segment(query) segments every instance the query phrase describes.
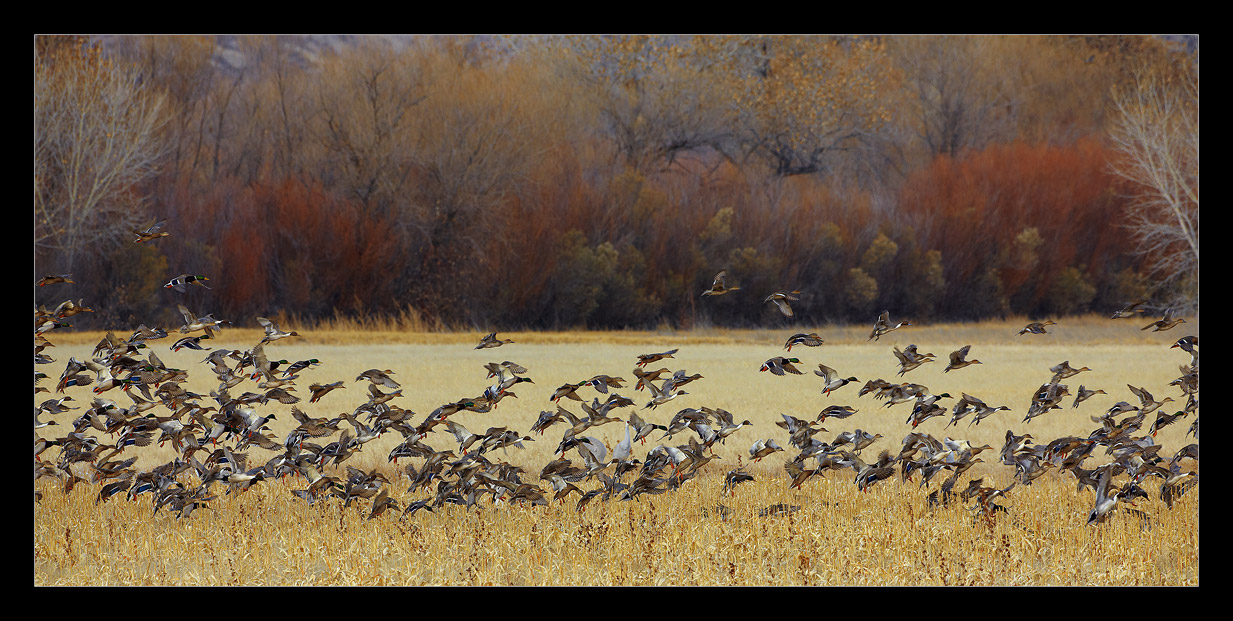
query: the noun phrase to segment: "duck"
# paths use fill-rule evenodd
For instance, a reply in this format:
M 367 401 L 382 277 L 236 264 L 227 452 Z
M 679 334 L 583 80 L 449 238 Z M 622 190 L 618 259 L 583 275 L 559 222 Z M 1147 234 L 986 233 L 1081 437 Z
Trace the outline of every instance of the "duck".
M 645 445 L 646 437 L 655 430 L 668 431 L 666 426 L 648 422 L 644 420 L 635 412 L 631 412 L 627 421 L 627 430 L 632 427 L 634 431 L 633 440 Z
M 965 346 L 949 354 L 949 364 L 944 368 L 944 373 L 957 369 L 963 368 L 975 364 L 983 364 L 980 360 L 976 359 L 970 360 L 966 360 L 972 345 L 965 345 Z
M 749 449 L 749 455 L 757 462 L 763 458 L 777 452 L 784 451 L 773 439 L 759 439 L 753 443 Z
M 827 418 L 843 419 L 851 416 L 859 411 L 851 406 L 845 405 L 831 405 L 821 411 L 817 417 L 816 422 L 820 423 L 824 423 Z
M 711 287 L 702 293 L 702 297 L 711 296 L 716 296 L 740 290 L 740 286 L 729 288 L 725 286 L 726 270 L 720 270 L 715 276 Z
M 1116 506 L 1120 492 L 1117 488 L 1110 490 L 1110 483 L 1113 472 L 1111 468 L 1106 468 L 1101 475 L 1096 490 L 1096 502 L 1088 517 L 1087 525 L 1103 523 L 1107 519 Z
M 664 381 L 662 387 L 658 387 L 651 383 L 646 384 L 652 393 L 652 400 L 641 409 L 649 408 L 653 409 L 670 401 L 682 395 L 689 394 L 686 390 L 677 390 L 671 378 Z
M 648 354 L 642 354 L 638 355 L 637 367 L 644 367 L 648 364 L 656 362 L 668 358 L 674 358 L 674 354 L 680 350 L 678 349 L 673 349 L 665 352 Z
M 607 394 L 609 388 L 623 388 L 626 380 L 620 377 L 614 377 L 602 374 L 594 376 L 585 382 L 601 393 Z
M 343 381 L 340 380 L 335 382 L 327 384 L 314 383 L 309 386 L 311 394 L 310 403 L 315 403 L 332 391 L 339 388 L 346 388 Z
M 1021 330 L 1018 334 L 1021 335 L 1028 333 L 1035 334 L 1047 334 L 1046 327 L 1052 325 L 1057 325 L 1055 321 L 1049 320 L 1042 322 L 1036 322 L 1030 323 Z
M 1145 310 L 1139 307 L 1144 304 L 1147 300 L 1140 300 L 1116 311 L 1111 315 L 1111 319 L 1115 319 L 1132 318 L 1137 316 L 1146 312 Z
M 1050 368 L 1050 371 L 1054 374 L 1053 379 L 1054 382 L 1063 379 L 1071 377 L 1085 371 L 1091 371 L 1091 369 L 1085 366 L 1078 369 L 1072 368 L 1068 361 L 1064 361 Z
M 171 351 L 177 352 L 182 349 L 187 348 L 199 351 L 206 351 L 212 348 L 204 347 L 199 343 L 203 340 L 213 338 L 208 334 L 203 334 L 199 336 L 187 336 L 178 340 L 169 347 Z
M 1197 336 L 1189 335 L 1179 339 L 1169 348 L 1179 348 L 1193 356 L 1197 356 L 1197 348 L 1199 344 L 1198 338 Z
M 358 375 L 355 381 L 368 380 L 374 384 L 380 385 L 390 389 L 400 389 L 401 385 L 390 376 L 395 372 L 388 369 L 384 370 L 370 369 Z
M 317 366 L 321 364 L 318 359 L 312 358 L 314 359 L 302 360 L 292 363 L 283 370 L 283 379 L 289 378 L 294 379 L 294 376 L 300 371 L 309 368 Z
M 710 417 L 714 417 L 718 424 L 718 429 L 715 430 L 715 439 L 724 444 L 727 438 L 732 435 L 741 428 L 752 425 L 751 421 L 745 419 L 740 423 L 736 423 L 733 414 L 721 408 L 712 409 L 704 406 L 701 410 Z
M 888 451 L 884 450 L 880 454 L 878 460 L 872 464 L 865 464 L 858 456 L 851 454 L 846 454 L 845 459 L 857 473 L 855 479 L 859 491 L 865 493 L 878 481 L 890 478 L 894 473 L 893 460 Z
M 37 286 L 41 287 L 56 284 L 73 284 L 76 282 L 71 279 L 72 274 L 63 274 L 61 275 L 47 275 L 43 277 L 38 281 Z
M 166 224 L 166 220 L 161 220 L 144 229 L 134 229 L 133 232 L 137 237 L 134 243 L 140 243 L 152 241 L 159 238 L 164 237 L 169 235 L 169 233 L 161 230 Z
M 974 409 L 974 414 L 973 418 L 969 423 L 969 427 L 976 425 L 978 426 L 981 421 L 999 411 L 1009 411 L 1011 408 L 1007 406 L 996 406 L 998 407 L 989 406 L 965 393 L 961 393 L 961 399 L 968 400 L 972 405 Z
M 1151 427 L 1151 436 L 1155 438 L 1160 430 L 1179 419 L 1187 415 L 1186 411 L 1178 411 L 1173 414 L 1167 414 L 1161 410 L 1157 415 Z
M 841 432 L 830 445 L 836 447 L 846 444 L 853 444 L 854 450 L 859 451 L 867 447 L 884 436 L 880 433 L 876 434 L 872 434 L 859 428 L 854 431 L 848 432 Z
M 495 403 L 505 396 L 517 396 L 509 390 L 520 383 L 535 383 L 531 378 L 517 375 L 510 375 L 506 376 L 499 376 L 499 381 L 486 389 L 480 399 L 485 399 Z M 582 400 L 580 399 L 575 396 L 576 400 Z
M 931 353 L 919 354 L 915 344 L 910 344 L 901 352 L 897 346 L 892 349 L 895 356 L 899 361 L 900 367 L 898 374 L 901 376 L 912 370 L 916 369 L 926 363 L 934 361 L 935 355 Z
M 381 487 L 373 503 L 367 520 L 371 520 L 378 517 L 387 510 L 392 509 L 398 511 L 398 501 L 390 496 L 386 487 Z
M 794 290 L 789 292 L 785 291 L 774 292 L 767 297 L 763 302 L 773 302 L 783 315 L 790 317 L 794 317 L 794 312 L 789 303 L 791 301 L 799 301 L 799 295 L 802 291 Z
M 52 314 L 59 319 L 64 319 L 83 312 L 95 312 L 94 310 L 84 306 L 84 299 L 79 299 L 76 303 L 71 300 L 67 300 L 58 305 Z
M 868 340 L 873 341 L 879 340 L 881 336 L 900 328 L 913 325 L 910 321 L 901 321 L 892 326 L 890 323 L 889 311 L 887 310 L 880 315 L 875 324 Z
M 828 396 L 832 392 L 850 383 L 860 381 L 855 377 L 841 378 L 835 370 L 819 362 L 818 369 L 813 372 L 824 379 L 825 383 L 821 393 Z M 820 420 L 825 417 L 820 415 Z
M 492 332 L 482 338 L 479 344 L 474 349 L 481 349 L 492 348 L 514 343 L 514 341 L 510 339 L 500 339 L 496 338 L 497 332 Z
M 811 347 L 821 346 L 825 341 L 815 332 L 813 333 L 798 333 L 789 337 L 784 345 L 784 349 L 790 352 L 792 347 L 800 345 Z
M 1142 414 L 1146 414 L 1154 411 L 1166 403 L 1174 401 L 1171 397 L 1166 397 L 1160 401 L 1154 400 L 1152 394 L 1145 389 L 1126 384 L 1134 395 L 1139 398 L 1142 406 L 1138 411 Z
M 1141 331 L 1153 328 L 1153 332 L 1163 331 L 1168 330 L 1182 323 L 1186 323 L 1185 318 L 1174 317 L 1174 309 L 1168 309 L 1160 320 L 1155 321 L 1141 328 Z
M 802 362 L 797 358 L 772 357 L 762 364 L 760 368 L 760 372 L 770 371 L 772 373 L 779 376 L 784 376 L 785 372 L 800 375 L 803 373 L 793 365 Z
M 179 328 L 179 332 L 187 334 L 198 330 L 202 330 L 213 339 L 215 329 L 221 329 L 221 324 L 226 322 L 214 319 L 211 314 L 199 318 L 180 303 L 177 307 L 184 320 L 184 325 Z
M 587 385 L 587 381 L 576 383 L 566 383 L 556 389 L 550 397 L 550 401 L 559 403 L 560 399 L 567 398 L 577 401 L 584 401 L 581 397 L 577 395 L 576 391 L 580 388 Z
M 163 288 L 169 288 L 181 293 L 187 292 L 187 285 L 192 284 L 203 287 L 207 289 L 212 289 L 203 283 L 209 279 L 202 275 L 182 274 L 172 278 Z
M 907 421 L 914 429 L 922 423 L 930 418 L 946 414 L 946 408 L 935 402 L 930 403 L 917 403 L 914 407 Z
M 1088 390 L 1084 385 L 1080 385 L 1076 394 L 1076 398 L 1072 405 L 1072 408 L 1077 408 L 1080 403 L 1097 394 L 1107 394 L 1104 390 L 1100 389 Z
M 723 491 L 730 494 L 731 496 L 735 496 L 735 487 L 741 483 L 755 480 L 754 476 L 743 470 L 738 468 L 728 472 L 725 476 Z
M 635 386 L 635 391 L 641 391 L 651 382 L 658 381 L 663 374 L 671 371 L 665 367 L 652 371 L 647 371 L 641 368 L 636 368 L 632 371 L 634 375 L 638 380 Z
M 264 317 L 256 317 L 256 321 L 264 328 L 265 334 L 264 338 L 261 340 L 261 344 L 264 344 L 290 337 L 299 337 L 300 335 L 294 331 L 289 332 L 281 330 L 276 323 Z
M 789 488 L 799 490 L 804 483 L 810 478 L 814 476 L 823 476 L 823 470 L 819 468 L 808 469 L 804 467 L 804 459 L 797 459 L 799 460 L 785 462 L 784 467 L 789 479 Z

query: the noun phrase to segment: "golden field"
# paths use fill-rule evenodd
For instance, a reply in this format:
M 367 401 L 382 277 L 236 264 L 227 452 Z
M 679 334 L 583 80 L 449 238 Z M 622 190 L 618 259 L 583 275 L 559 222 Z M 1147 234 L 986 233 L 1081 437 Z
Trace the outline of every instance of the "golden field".
M 1027 321 L 907 327 L 869 343 L 867 327 L 797 327 L 752 331 L 704 330 L 645 333 L 499 333 L 514 344 L 476 351 L 481 333 L 408 333 L 391 330 L 297 329 L 303 336 L 266 345 L 270 360 L 320 359 L 297 380 L 300 409 L 317 418 L 353 411 L 367 400 L 367 383 L 354 380 L 365 369 L 390 369 L 404 390 L 394 403 L 423 417 L 442 404 L 477 395 L 489 384 L 483 364 L 508 360 L 526 366 L 533 384 L 522 384 L 491 413 L 460 412 L 449 418 L 478 434 L 495 425 L 526 432 L 542 410 L 556 410 L 549 397 L 557 386 L 603 373 L 630 380 L 618 393 L 633 398 L 643 418 L 664 425 L 681 407 L 723 408 L 752 423 L 715 448 L 718 457 L 678 490 L 628 501 L 594 501 L 576 512 L 577 496 L 544 507 L 482 503 L 469 511 L 453 504 L 403 517 L 399 509 L 368 520 L 370 501 L 326 499 L 311 506 L 292 494 L 304 479 L 268 480 L 241 494 L 226 495 L 224 484 L 215 487 L 217 499 L 181 521 L 166 509 L 153 516 L 148 494 L 131 503 L 121 495 L 96 505 L 97 486 L 81 483 L 66 497 L 56 481 L 40 478 L 34 511 L 35 585 L 296 585 L 694 585 L 1198 585 L 1198 488 L 1167 509 L 1153 477 L 1142 484 L 1153 497 L 1135 503 L 1147 520 L 1120 513 L 1099 526 L 1085 524 L 1096 495 L 1089 489 L 1078 491 L 1071 473 L 1050 472 L 1029 486 L 1017 485 L 1001 503 L 1009 510 L 988 521 L 961 502 L 932 509 L 925 500 L 943 476 L 924 488 L 893 477 L 859 494 L 850 468 L 808 480 L 800 490 L 790 489 L 782 464 L 795 452 L 778 422 L 784 413 L 812 421 L 827 404 L 852 405 L 857 415 L 825 421 L 821 441 L 857 428 L 884 435 L 861 453 L 870 462 L 881 449 L 899 450 L 912 404 L 885 407 L 885 402 L 856 394 L 869 378 L 922 383 L 934 394 L 967 392 L 993 405 L 1011 406 L 977 425 L 946 426 L 950 415 L 928 419 L 916 431 L 992 446 L 956 487 L 975 477 L 1005 488 L 1015 475 L 997 456 L 1007 431 L 1032 434 L 1038 444 L 1066 435 L 1086 436 L 1100 424 L 1091 420 L 1119 401 L 1138 402 L 1126 384 L 1145 387 L 1175 412 L 1185 401 L 1171 382 L 1190 356 L 1169 346 L 1180 336 L 1198 333 L 1197 320 L 1160 334 L 1140 330 L 1148 321 L 1094 318 L 1064 319 L 1046 335 L 1016 335 Z M 650 365 L 704 375 L 668 406 L 643 410 L 648 394 L 632 390 L 637 355 L 679 348 L 674 358 Z M 1061 361 L 1093 369 L 1062 382 L 1108 392 L 1022 423 L 1032 393 Z M 385 457 L 402 438 L 389 434 L 368 444 L 344 465 L 386 471 L 400 508 L 432 493 L 407 494 L 408 478 Z M 563 430 L 557 425 L 519 449 L 496 450 L 488 457 L 524 467 L 523 481 L 535 483 L 541 466 L 552 460 Z M 170 337 L 151 346 L 165 364 L 191 372 L 185 388 L 207 396 L 217 383 L 202 360 L 207 352 L 169 351 Z M 51 386 L 69 356 L 85 359 L 101 335 L 52 334 Z M 911 344 L 940 358 L 899 378 L 892 347 Z M 61 425 L 35 431 L 44 438 L 61 435 L 95 395 L 85 387 L 67 389 L 80 409 L 48 418 Z M 1190 442 L 1188 416 L 1155 437 L 1165 459 Z M 798 356 L 805 375 L 780 377 L 757 371 L 764 360 L 777 355 Z M 249 349 L 262 338 L 256 329 L 228 329 L 208 346 Z M 819 362 L 860 380 L 828 396 L 820 394 Z M 171 445 L 129 449 L 140 471 L 174 459 Z M 255 409 L 277 414 L 270 435 L 280 442 L 295 425 L 288 405 L 273 402 Z M 980 364 L 943 374 L 948 353 L 968 343 Z M 752 465 L 747 448 L 762 437 L 774 439 L 786 449 Z M 789 334 L 817 330 L 827 342 L 822 347 L 782 349 Z M 612 448 L 625 436 L 618 422 L 586 431 Z M 315 405 L 307 402 L 308 383 L 346 382 Z M 424 441 L 437 450 L 458 449 L 454 438 L 440 426 Z M 724 474 L 741 466 L 756 478 L 723 493 Z M 782 502 L 800 510 L 762 517 L 759 511 Z M 253 446 L 249 463 L 261 464 L 273 454 Z M 662 434 L 656 431 L 633 455 L 641 459 Z M 1100 446 L 1086 467 L 1109 460 Z M 127 406 L 127 398 L 113 390 L 102 396 Z M 664 442 L 682 445 L 693 432 L 687 431 Z M 581 415 L 577 402 L 562 400 L 561 405 Z M 248 379 L 231 393 L 257 389 Z M 588 387 L 578 391 L 588 400 L 598 393 Z

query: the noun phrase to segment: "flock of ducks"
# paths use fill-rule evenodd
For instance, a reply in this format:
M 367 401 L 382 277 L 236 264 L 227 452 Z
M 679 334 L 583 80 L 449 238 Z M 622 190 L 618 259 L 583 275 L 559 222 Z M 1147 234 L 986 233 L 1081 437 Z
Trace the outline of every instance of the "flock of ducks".
M 423 418 L 395 403 L 404 392 L 392 369 L 371 369 L 358 375 L 350 387 L 343 380 L 309 384 L 309 405 L 335 390 L 362 387 L 362 404 L 335 417 L 314 417 L 300 409 L 297 380 L 321 361 L 273 359 L 266 346 L 298 335 L 265 318 L 256 318 L 265 335 L 247 351 L 212 348 L 208 342 L 230 323 L 177 306 L 183 322 L 168 349 L 209 352 L 203 360 L 218 385 L 205 396 L 184 388 L 189 371 L 168 366 L 155 353 L 158 342 L 171 338 L 167 330 L 142 326 L 123 339 L 109 331 L 85 362 L 70 356 L 52 389 L 40 384 L 52 377 L 36 367 L 55 363 L 48 335 L 77 313 L 92 312 L 81 300 L 35 311 L 35 391 L 55 394 L 35 407 L 35 475 L 61 481 L 66 494 L 83 481 L 97 486 L 96 505 L 123 494 L 130 501 L 148 493 L 156 516 L 164 508 L 181 520 L 224 493 L 241 493 L 266 481 L 295 475 L 305 483 L 292 494 L 310 505 L 332 499 L 345 506 L 365 501 L 369 520 L 397 512 L 404 518 L 452 504 L 471 508 L 493 503 L 541 505 L 575 498 L 578 512 L 594 501 L 627 501 L 678 490 L 716 460 L 715 447 L 753 433 L 753 425 L 718 407 L 683 407 L 663 425 L 646 419 L 647 413 L 690 393 L 682 388 L 704 377 L 660 365 L 675 359 L 678 349 L 636 356 L 632 381 L 603 374 L 561 385 L 547 398 L 553 409 L 544 410 L 525 433 L 501 425 L 472 431 L 450 417 L 461 412 L 492 412 L 522 384 L 534 384 L 527 367 L 510 361 L 487 363 L 483 391 L 440 406 Z M 860 493 L 892 477 L 927 488 L 931 506 L 965 501 L 988 517 L 1007 509 L 996 502 L 1051 470 L 1073 474 L 1079 489 L 1092 488 L 1096 498 L 1087 522 L 1101 523 L 1127 504 L 1147 496 L 1148 477 L 1160 477 L 1159 496 L 1170 506 L 1197 483 L 1198 338 L 1186 335 L 1171 345 L 1190 355 L 1174 385 L 1181 395 L 1158 400 L 1144 388 L 1127 385 L 1138 405 L 1123 401 L 1091 420 L 1099 425 L 1086 435 L 1036 442 L 1032 435 L 1008 432 L 993 461 L 1013 470 L 1013 483 L 1004 488 L 976 478 L 959 485 L 964 474 L 996 449 L 945 436 L 939 439 L 918 429 L 927 419 L 950 416 L 944 430 L 969 418 L 968 429 L 1010 408 L 965 393 L 948 408 L 949 393 L 933 394 L 925 385 L 872 378 L 858 390 L 889 408 L 904 404 L 910 429 L 898 447 L 869 450 L 884 437 L 858 428 L 831 435 L 822 424 L 851 418 L 858 410 L 848 405 L 828 405 L 815 418 L 801 419 L 784 413 L 776 424 L 787 436 L 755 438 L 746 452 L 753 463 L 784 452 L 786 485 L 799 490 L 810 479 L 847 471 Z M 1063 384 L 1089 369 L 1062 362 L 1050 368 L 1050 379 L 1032 393 L 1024 424 L 1060 408 L 1073 396 L 1072 409 L 1102 390 Z M 396 480 L 379 467 L 367 471 L 345 463 L 390 432 L 402 439 L 385 457 L 409 483 L 404 494 L 394 492 Z M 552 460 L 537 472 L 506 462 L 505 457 L 552 430 L 562 432 Z M 1190 416 L 1194 442 L 1170 455 L 1152 441 L 1158 431 Z M 135 467 L 134 448 L 169 444 L 176 450 L 173 460 L 144 470 Z M 820 394 L 829 399 L 858 380 L 819 363 Z M 893 348 L 901 377 L 937 358 L 910 346 Z M 270 401 L 289 405 L 296 425 L 284 438 L 272 435 Z M 775 356 L 759 368 L 777 376 L 804 375 L 799 357 Z M 912 324 L 882 313 L 873 326 L 869 342 Z M 723 494 L 735 494 L 739 484 L 755 479 L 739 462 L 724 475 Z M 983 363 L 970 356 L 970 344 L 950 353 L 944 373 Z M 608 423 L 624 426 L 623 440 L 611 448 L 592 431 Z M 782 291 L 765 298 L 790 318 L 799 291 Z M 164 286 L 180 294 L 190 286 L 206 287 L 206 276 L 182 274 Z M 825 344 L 817 333 L 795 333 L 786 340 L 784 350 Z M 161 222 L 135 233 L 140 244 L 168 235 Z M 62 435 L 51 434 L 52 417 L 79 411 Z M 514 343 L 491 332 L 474 349 L 492 349 Z M 732 293 L 721 271 L 704 297 Z M 1143 329 L 1167 330 L 1184 321 L 1168 315 Z M 41 278 L 38 287 L 73 283 L 70 274 Z M 1139 302 L 1113 314 L 1114 320 L 1142 316 Z M 1112 461 L 1085 468 L 1099 446 Z M 1019 334 L 1045 334 L 1046 322 L 1028 324 Z M 768 516 L 800 508 L 783 504 L 763 509 Z M 649 395 L 638 402 L 617 392 L 630 389 Z M 1184 400 L 1183 409 L 1167 414 L 1164 404 Z M 115 388 L 124 393 L 124 405 L 108 398 Z

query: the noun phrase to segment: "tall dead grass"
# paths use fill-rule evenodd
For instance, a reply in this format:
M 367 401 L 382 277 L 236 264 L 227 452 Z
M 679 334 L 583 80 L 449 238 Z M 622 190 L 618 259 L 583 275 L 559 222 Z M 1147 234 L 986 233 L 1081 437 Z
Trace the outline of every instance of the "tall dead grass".
M 302 480 L 267 481 L 242 494 L 224 495 L 182 521 L 164 509 L 155 516 L 148 496 L 95 503 L 98 487 L 82 483 L 66 496 L 55 481 L 37 480 L 34 516 L 36 585 L 94 584 L 225 585 L 357 584 L 526 585 L 1107 585 L 1181 585 L 1198 583 L 1198 489 L 1168 509 L 1149 483 L 1150 499 L 1137 502 L 1146 520 L 1124 513 L 1099 526 L 1085 525 L 1095 494 L 1076 490 L 1073 476 L 1055 473 L 1013 489 L 1003 503 L 1009 510 L 987 520 L 960 502 L 933 509 L 925 499 L 937 482 L 925 488 L 893 478 L 859 494 L 849 470 L 831 472 L 793 491 L 782 468 L 787 452 L 751 465 L 746 448 L 757 438 L 774 438 L 786 447 L 786 432 L 774 425 L 784 413 L 812 420 L 825 405 L 850 404 L 859 410 L 851 419 L 826 421 L 823 441 L 855 427 L 884 435 L 863 454 L 899 449 L 910 404 L 889 407 L 849 386 L 825 398 L 812 371 L 819 361 L 860 379 L 923 382 L 934 394 L 967 392 L 1010 408 L 975 426 L 945 426 L 949 416 L 930 419 L 917 430 L 994 447 L 959 483 L 978 477 L 1005 488 L 1014 472 L 995 461 L 1006 430 L 1032 433 L 1039 443 L 1064 435 L 1085 435 L 1097 425 L 1090 419 L 1120 400 L 1134 401 L 1125 384 L 1148 386 L 1161 399 L 1185 355 L 1168 347 L 1182 332 L 1142 333 L 1135 324 L 1065 321 L 1050 334 L 1018 337 L 1019 322 L 913 327 L 869 344 L 866 327 L 824 328 L 822 348 L 794 348 L 806 376 L 776 377 L 756 370 L 764 359 L 783 354 L 783 340 L 798 329 L 702 333 L 502 333 L 516 343 L 494 350 L 474 350 L 479 334 L 420 333 L 424 341 L 336 344 L 317 330 L 300 330 L 306 336 L 266 345 L 270 359 L 321 359 L 296 385 L 344 380 L 347 385 L 315 404 L 296 404 L 312 416 L 335 416 L 364 402 L 368 386 L 352 380 L 368 368 L 393 369 L 405 392 L 395 403 L 417 412 L 416 423 L 438 405 L 479 394 L 488 383 L 482 364 L 507 359 L 526 365 L 533 380 L 489 414 L 462 412 L 450 418 L 476 432 L 498 425 L 525 432 L 541 410 L 556 409 L 547 397 L 557 386 L 602 373 L 630 378 L 637 354 L 681 347 L 663 366 L 704 374 L 672 407 L 638 410 L 646 419 L 663 424 L 681 407 L 719 406 L 753 422 L 715 450 L 718 457 L 677 491 L 630 501 L 592 501 L 582 513 L 575 510 L 577 499 L 538 507 L 483 503 L 470 510 L 451 505 L 401 518 L 398 510 L 368 520 L 367 500 L 346 508 L 335 498 L 310 506 L 291 493 L 305 486 Z M 1109 392 L 1023 424 L 1022 418 L 1032 391 L 1049 377 L 1048 367 L 1064 360 L 1093 369 L 1067 381 Z M 345 464 L 386 471 L 401 507 L 429 493 L 407 494 L 408 480 L 385 456 L 402 439 L 387 433 Z M 560 441 L 560 426 L 518 448 L 490 456 L 525 468 L 532 483 Z M 158 350 L 167 365 L 191 370 L 187 388 L 205 395 L 217 385 L 201 363 L 204 352 Z M 941 358 L 899 378 L 891 348 L 909 343 Z M 982 364 L 943 374 L 947 353 L 969 342 Z M 248 349 L 261 338 L 256 331 L 226 330 L 214 347 Z M 1156 438 L 1168 455 L 1187 443 L 1185 420 L 1167 428 Z M 258 411 L 277 413 L 272 435 L 280 441 L 294 425 L 287 406 L 271 402 Z M 150 446 L 137 452 L 139 470 L 172 460 L 173 448 Z M 739 465 L 756 476 L 727 496 L 722 491 L 724 474 Z M 623 438 L 623 426 L 614 423 L 587 431 L 612 448 Z M 94 342 L 57 345 L 57 358 L 87 354 Z M 438 450 L 457 447 L 443 430 L 425 441 Z M 631 384 L 617 391 L 643 406 L 648 398 Z M 761 517 L 759 511 L 780 503 L 798 510 Z M 639 459 L 660 439 L 657 432 L 647 445 L 634 447 Z M 85 387 L 73 395 L 84 409 L 91 396 Z M 80 411 L 51 417 L 66 426 Z M 681 445 L 692 431 L 662 442 Z M 561 402 L 581 414 L 576 402 Z

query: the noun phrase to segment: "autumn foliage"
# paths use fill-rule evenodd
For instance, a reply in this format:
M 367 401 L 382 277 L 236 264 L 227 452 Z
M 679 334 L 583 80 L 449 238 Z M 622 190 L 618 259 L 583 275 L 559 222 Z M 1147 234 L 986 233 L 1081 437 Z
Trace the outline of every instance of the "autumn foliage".
M 1128 63 L 1109 46 L 1146 59 L 1176 59 L 1179 52 L 1157 39 L 1047 38 L 909 39 L 776 37 L 656 38 L 408 38 L 387 45 L 375 38 L 305 54 L 311 37 L 169 38 L 117 37 L 104 42 L 116 66 L 147 76 L 143 86 L 173 113 L 160 131 L 159 165 L 126 188 L 138 222 L 166 218 L 171 235 L 135 253 L 123 230 L 78 246 L 67 259 L 52 208 L 37 213 L 36 272 L 74 271 L 84 276 L 72 296 L 108 301 L 126 316 L 82 318 L 83 323 L 175 323 L 175 302 L 237 322 L 279 313 L 301 319 L 396 316 L 409 310 L 442 326 L 528 328 L 785 325 L 792 322 L 868 322 L 884 309 L 919 321 L 1102 312 L 1140 298 L 1153 288 L 1125 230 L 1128 190 L 1114 174 L 1103 96 L 1076 84 L 1111 85 L 1125 79 Z M 183 272 L 208 274 L 211 287 L 173 296 L 160 283 Z M 778 290 L 802 291 L 791 321 L 762 300 Z M 740 292 L 701 298 L 720 269 Z M 232 69 L 223 47 L 252 61 L 242 72 Z M 1020 88 L 1005 69 L 1034 80 L 1038 90 Z M 937 132 L 960 132 L 942 148 Z

